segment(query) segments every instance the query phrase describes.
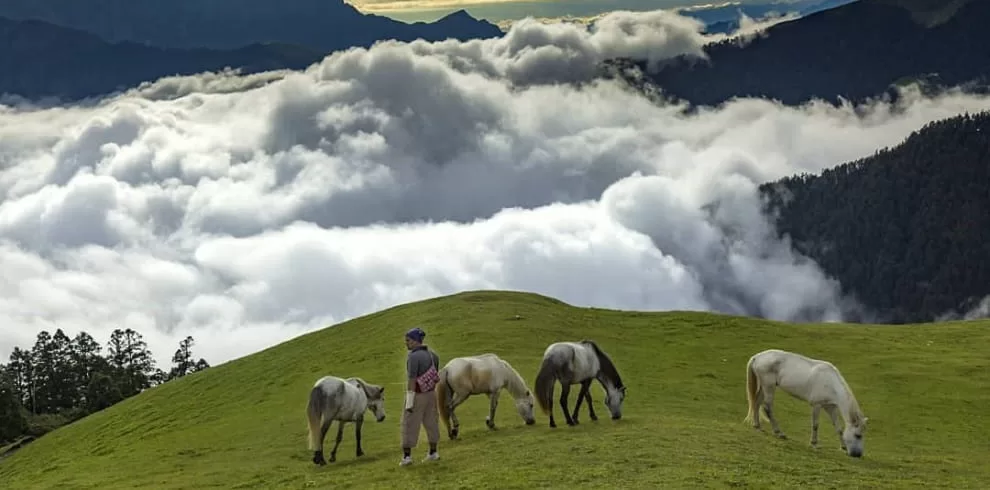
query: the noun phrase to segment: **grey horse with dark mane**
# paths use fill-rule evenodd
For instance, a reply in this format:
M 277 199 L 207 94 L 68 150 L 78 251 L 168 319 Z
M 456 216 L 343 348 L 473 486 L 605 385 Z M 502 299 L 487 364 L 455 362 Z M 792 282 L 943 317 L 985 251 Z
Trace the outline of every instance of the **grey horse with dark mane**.
M 343 438 L 344 423 L 351 422 L 355 423 L 356 456 L 360 457 L 364 455 L 361 444 L 361 434 L 365 411 L 370 411 L 375 415 L 377 422 L 382 422 L 386 416 L 384 408 L 384 387 L 368 383 L 361 378 L 353 377 L 345 379 L 333 376 L 326 376 L 319 379 L 311 389 L 307 409 L 309 433 L 309 447 L 313 452 L 313 462 L 321 466 L 327 464 L 323 452 L 323 442 L 331 424 L 335 421 L 339 421 L 335 444 L 331 452 L 329 462 L 335 462 L 337 450 Z
M 597 420 L 590 393 L 591 382 L 597 379 L 605 390 L 606 394 L 604 402 L 614 421 L 622 417 L 622 406 L 626 393 L 626 389 L 614 364 L 595 342 L 590 340 L 583 340 L 579 342 L 559 342 L 549 345 L 545 351 L 535 383 L 537 400 L 543 410 L 549 417 L 549 427 L 556 427 L 553 411 L 554 382 L 560 382 L 561 388 L 560 404 L 568 426 L 578 425 L 578 414 L 582 401 L 586 400 L 590 419 Z M 581 384 L 573 414 L 568 411 L 568 401 L 570 385 Z

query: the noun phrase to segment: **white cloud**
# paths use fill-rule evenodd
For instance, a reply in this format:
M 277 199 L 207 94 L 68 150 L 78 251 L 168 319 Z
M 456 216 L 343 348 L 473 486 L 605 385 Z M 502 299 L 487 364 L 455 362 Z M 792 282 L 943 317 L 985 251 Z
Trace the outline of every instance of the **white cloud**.
M 215 364 L 313 329 L 400 303 L 467 289 L 500 288 L 534 291 L 580 305 L 643 309 L 704 309 L 796 320 L 838 320 L 845 311 L 834 284 L 778 240 L 760 212 L 756 185 L 800 171 L 817 171 L 895 144 L 928 121 L 990 107 L 990 99 L 955 94 L 927 100 L 915 94 L 899 106 L 835 107 L 819 104 L 791 108 L 760 100 L 741 100 L 686 116 L 678 106 L 658 104 L 616 84 L 590 80 L 596 62 L 608 56 L 633 54 L 657 59 L 696 52 L 705 41 L 692 21 L 660 14 L 611 18 L 597 35 L 577 27 L 521 22 L 504 39 L 463 43 L 391 43 L 335 54 L 305 72 L 168 78 L 94 105 L 57 107 L 0 106 L 0 356 L 6 357 L 14 345 L 29 347 L 40 329 L 86 330 L 104 344 L 112 328 L 132 327 L 144 334 L 159 362 L 166 363 L 182 337 L 195 336 L 195 352 Z

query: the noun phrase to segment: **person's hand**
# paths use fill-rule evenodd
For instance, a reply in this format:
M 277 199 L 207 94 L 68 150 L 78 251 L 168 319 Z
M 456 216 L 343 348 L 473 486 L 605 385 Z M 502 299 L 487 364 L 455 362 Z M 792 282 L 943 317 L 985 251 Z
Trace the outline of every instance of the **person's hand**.
M 414 400 L 415 396 L 415 392 L 411 391 L 406 391 L 405 402 L 405 410 L 408 412 L 412 412 L 413 408 Z

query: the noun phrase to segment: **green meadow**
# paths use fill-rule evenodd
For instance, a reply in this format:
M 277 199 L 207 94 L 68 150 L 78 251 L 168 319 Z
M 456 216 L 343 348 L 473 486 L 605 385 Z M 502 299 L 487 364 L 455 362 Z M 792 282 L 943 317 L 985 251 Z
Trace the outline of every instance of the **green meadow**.
M 704 313 L 675 312 L 649 313 L 580 308 L 533 294 L 488 291 L 464 293 L 395 307 L 328 328 L 160 386 L 48 434 L 0 462 L 0 488 L 397 488 L 575 488 L 987 488 L 990 476 L 990 321 L 898 326 L 784 323 Z M 455 356 L 494 352 L 510 362 L 532 385 L 544 348 L 553 341 L 593 338 L 614 361 L 629 389 L 621 421 L 609 420 L 598 383 L 592 393 L 600 421 L 590 422 L 583 407 L 578 427 L 567 427 L 555 403 L 559 428 L 549 429 L 547 417 L 537 409 L 537 425 L 526 426 L 516 414 L 509 395 L 503 392 L 493 432 L 483 424 L 489 401 L 476 395 L 459 408 L 461 440 L 449 441 L 442 427 L 439 462 L 423 463 L 427 443 L 423 432 L 411 467 L 400 467 L 399 428 L 404 372 L 403 332 L 412 325 L 422 325 L 443 363 Z M 862 460 L 843 454 L 828 417 L 821 417 L 819 449 L 810 448 L 810 407 L 779 391 L 774 408 L 788 440 L 777 439 L 746 424 L 745 363 L 752 354 L 774 346 L 832 362 L 842 371 L 869 420 Z M 359 377 L 386 386 L 387 418 L 382 424 L 367 416 L 363 433 L 364 457 L 355 458 L 353 424 L 348 426 L 335 463 L 316 467 L 306 446 L 306 404 L 312 383 L 324 374 Z M 326 439 L 332 447 L 335 424 Z

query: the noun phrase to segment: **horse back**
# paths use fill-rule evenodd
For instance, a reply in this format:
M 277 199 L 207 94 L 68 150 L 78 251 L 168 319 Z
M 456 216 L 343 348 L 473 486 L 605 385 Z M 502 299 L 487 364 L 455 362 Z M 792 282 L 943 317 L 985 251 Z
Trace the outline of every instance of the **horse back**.
M 491 390 L 492 386 L 499 376 L 497 370 L 500 364 L 500 359 L 495 354 L 484 354 L 476 356 L 464 357 L 452 359 L 444 368 L 447 373 L 447 379 L 449 383 L 460 387 L 460 391 L 467 391 L 474 394 L 479 393 L 486 393 Z
M 576 380 L 580 381 L 586 379 L 594 377 L 597 375 L 601 367 L 597 352 L 591 344 L 580 343 L 575 344 L 574 353 L 571 368 Z
M 327 375 L 318 379 L 314 384 L 314 388 L 319 388 L 328 395 L 341 388 L 341 386 L 346 382 L 341 378 L 331 375 Z
M 824 380 L 821 375 L 823 368 L 827 371 L 829 363 L 808 357 L 797 353 L 773 349 L 761 353 L 754 357 L 754 369 L 759 373 L 764 382 L 773 384 L 802 399 L 809 400 L 816 397 Z

